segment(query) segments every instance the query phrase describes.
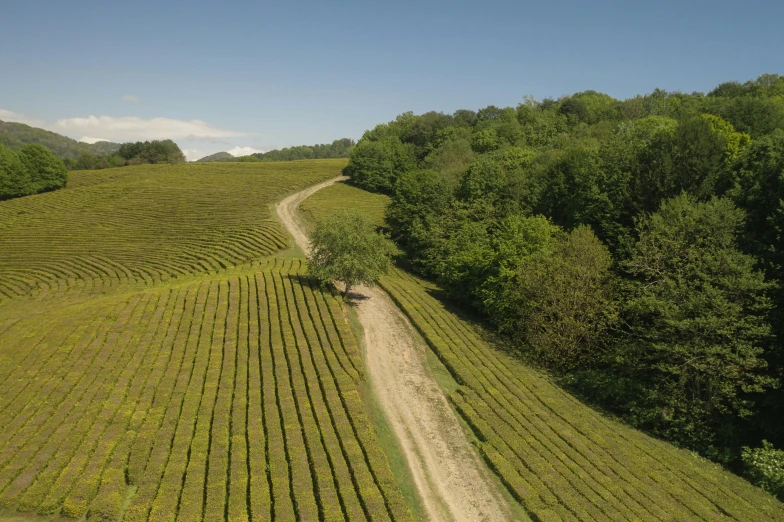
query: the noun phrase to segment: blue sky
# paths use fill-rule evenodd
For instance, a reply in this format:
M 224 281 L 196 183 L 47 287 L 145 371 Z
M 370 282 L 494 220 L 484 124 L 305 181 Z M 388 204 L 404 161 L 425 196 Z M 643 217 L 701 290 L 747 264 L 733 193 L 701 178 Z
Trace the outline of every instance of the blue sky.
M 173 137 L 191 158 L 222 150 L 265 150 L 299 144 L 321 143 L 344 137 L 360 138 L 364 131 L 405 111 L 476 109 L 489 105 L 514 106 L 527 94 L 541 100 L 594 88 L 621 99 L 655 89 L 707 92 L 722 81 L 752 79 L 763 73 L 784 73 L 784 2 L 666 1 L 651 2 L 585 1 L 516 2 L 342 1 L 231 2 L 3 0 L 0 27 L 0 120 L 26 122 L 74 137 L 121 141 Z

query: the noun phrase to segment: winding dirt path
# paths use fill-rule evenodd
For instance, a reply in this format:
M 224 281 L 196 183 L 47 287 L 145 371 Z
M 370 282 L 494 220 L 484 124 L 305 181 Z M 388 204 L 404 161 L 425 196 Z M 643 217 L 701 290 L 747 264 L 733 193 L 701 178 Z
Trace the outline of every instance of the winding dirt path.
M 363 296 L 357 303 L 357 313 L 364 331 L 369 375 L 373 389 L 401 446 L 427 515 L 433 521 L 504 521 L 513 519 L 509 508 L 494 488 L 486 469 L 467 440 L 459 422 L 427 366 L 424 342 L 385 292 L 379 289 L 362 286 L 354 290 Z M 304 225 L 296 212 L 302 201 L 318 190 L 346 177 L 340 177 L 309 188 L 282 200 L 276 207 L 279 218 L 305 253 L 309 252 L 309 243 Z

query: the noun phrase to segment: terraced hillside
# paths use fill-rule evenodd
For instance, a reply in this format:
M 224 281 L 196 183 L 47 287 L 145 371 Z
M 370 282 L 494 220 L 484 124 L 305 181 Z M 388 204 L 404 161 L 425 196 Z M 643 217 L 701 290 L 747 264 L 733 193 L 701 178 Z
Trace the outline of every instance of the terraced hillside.
M 384 278 L 382 286 L 401 308 L 460 385 L 449 399 L 477 437 L 476 444 L 483 457 L 511 493 L 536 520 L 714 520 L 767 521 L 784 520 L 784 505 L 768 494 L 714 464 L 629 428 L 596 412 L 560 389 L 539 373 L 487 344 L 472 328 L 431 295 L 437 289 L 397 269 L 392 276 Z
M 213 163 L 173 165 L 145 165 L 98 171 L 71 172 L 67 189 L 0 203 L 0 300 L 21 296 L 45 297 L 66 292 L 70 295 L 88 295 L 122 287 L 151 284 L 194 273 L 210 273 L 263 258 L 287 245 L 287 235 L 271 214 L 270 205 L 284 194 L 339 175 L 346 159 L 276 163 Z
M 302 260 L 271 260 L 249 270 L 160 285 L 146 290 L 113 294 L 70 305 L 60 298 L 44 302 L 21 301 L 0 309 L 0 506 L 30 512 L 100 520 L 369 520 L 409 520 L 410 514 L 366 416 L 356 387 L 363 375 L 360 355 L 338 299 L 311 286 L 303 277 Z

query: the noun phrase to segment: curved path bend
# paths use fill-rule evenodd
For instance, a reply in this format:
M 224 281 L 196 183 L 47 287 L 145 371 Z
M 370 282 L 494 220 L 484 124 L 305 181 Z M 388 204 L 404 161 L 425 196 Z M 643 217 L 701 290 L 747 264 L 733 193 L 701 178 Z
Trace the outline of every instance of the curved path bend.
M 428 368 L 424 342 L 386 293 L 379 289 L 362 286 L 354 290 L 365 297 L 357 302 L 356 309 L 363 329 L 368 371 L 372 387 L 402 449 L 426 513 L 431 521 L 506 521 L 512 518 L 511 512 L 489 478 L 487 469 L 480 460 L 466 437 L 458 420 Z M 306 189 L 281 201 L 276 208 L 280 220 L 293 236 L 298 246 L 307 254 L 309 250 L 306 228 L 297 213 L 299 205 L 312 193 L 347 177 L 339 177 Z

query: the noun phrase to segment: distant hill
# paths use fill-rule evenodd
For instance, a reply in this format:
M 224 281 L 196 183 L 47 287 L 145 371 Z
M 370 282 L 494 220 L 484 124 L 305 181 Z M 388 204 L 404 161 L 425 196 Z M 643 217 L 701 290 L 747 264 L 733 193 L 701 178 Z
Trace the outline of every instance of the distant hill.
M 30 144 L 40 144 L 52 151 L 55 155 L 63 159 L 77 159 L 81 153 L 86 152 L 96 156 L 104 156 L 118 151 L 120 147 L 119 143 L 103 141 L 92 144 L 83 143 L 62 135 L 20 123 L 6 122 L 0 121 L 0 143 L 15 151 L 19 150 L 24 146 Z
M 211 162 L 232 161 L 236 161 L 236 157 L 227 152 L 220 152 L 204 157 L 195 161 L 200 162 Z

